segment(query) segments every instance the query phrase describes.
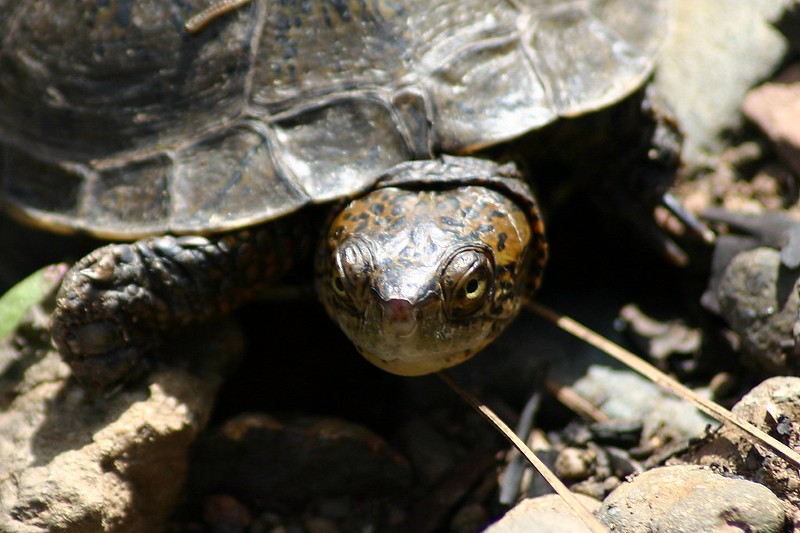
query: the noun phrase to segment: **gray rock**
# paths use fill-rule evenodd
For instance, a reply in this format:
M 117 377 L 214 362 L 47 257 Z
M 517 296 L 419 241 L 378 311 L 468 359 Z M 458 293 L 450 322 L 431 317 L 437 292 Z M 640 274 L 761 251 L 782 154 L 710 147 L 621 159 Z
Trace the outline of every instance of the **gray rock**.
M 104 398 L 90 398 L 81 387 L 69 380 L 69 369 L 51 348 L 43 312 L 34 313 L 34 323 L 23 325 L 24 335 L 19 334 L 0 346 L 0 531 L 25 533 L 52 531 L 90 533 L 94 532 L 157 531 L 163 529 L 183 487 L 189 447 L 209 416 L 214 395 L 221 378 L 206 374 L 199 376 L 183 369 L 161 367 L 144 381 Z M 208 335 L 198 341 L 206 344 L 208 351 L 217 353 L 221 345 L 234 352 L 242 344 L 237 331 L 222 328 L 211 343 Z M 196 360 L 208 362 L 210 355 L 203 349 L 188 345 Z
M 661 441 L 691 438 L 701 435 L 707 426 L 715 423 L 686 401 L 677 399 L 660 390 L 657 386 L 634 372 L 614 370 L 604 366 L 594 365 L 589 370 L 586 376 L 575 382 L 574 387 L 579 394 L 598 407 L 614 421 L 642 421 L 644 425 L 643 437 L 648 438 L 656 434 L 666 437 Z
M 499 520 L 486 529 L 484 533 L 525 533 L 533 531 L 541 533 L 584 533 L 591 530 L 571 510 L 562 498 L 554 494 L 551 494 L 524 500 L 518 504 Z M 601 503 L 592 498 L 579 494 L 574 494 L 580 503 L 591 512 L 597 511 Z
M 734 331 L 740 336 L 743 362 L 754 369 L 773 374 L 785 373 L 800 368 L 800 355 L 796 349 L 795 332 L 800 301 L 797 290 L 798 272 L 782 267 L 780 253 L 777 249 L 763 247 L 740 253 L 734 257 L 726 268 L 719 282 L 717 297 L 722 315 Z
M 694 532 L 737 530 L 763 533 L 783 531 L 785 519 L 781 501 L 768 489 L 762 485 L 745 480 L 723 477 L 706 468 L 689 465 L 678 465 L 653 469 L 620 486 L 606 498 L 597 514 L 598 518 L 611 529 L 631 533 L 659 531 Z
M 672 28 L 657 68 L 656 83 L 659 92 L 674 112 L 686 137 L 684 157 L 691 164 L 699 164 L 710 154 L 718 154 L 724 146 L 724 134 L 739 127 L 742 121 L 739 106 L 747 90 L 769 76 L 780 64 L 788 48 L 786 40 L 770 23 L 778 18 L 790 1 L 784 0 L 672 0 Z

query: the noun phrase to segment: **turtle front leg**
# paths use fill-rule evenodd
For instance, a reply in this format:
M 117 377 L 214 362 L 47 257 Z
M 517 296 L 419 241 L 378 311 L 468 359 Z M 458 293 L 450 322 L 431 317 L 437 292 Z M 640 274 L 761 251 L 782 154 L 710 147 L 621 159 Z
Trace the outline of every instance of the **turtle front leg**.
M 221 316 L 258 295 L 270 283 L 287 271 L 298 255 L 304 254 L 309 246 L 305 232 L 299 232 L 300 226 L 272 223 L 255 229 L 207 237 L 193 236 L 159 236 L 125 244 L 113 244 L 97 249 L 76 263 L 66 275 L 58 296 L 52 320 L 53 341 L 79 381 L 88 386 L 99 389 L 139 376 L 147 367 L 147 360 L 164 332 Z

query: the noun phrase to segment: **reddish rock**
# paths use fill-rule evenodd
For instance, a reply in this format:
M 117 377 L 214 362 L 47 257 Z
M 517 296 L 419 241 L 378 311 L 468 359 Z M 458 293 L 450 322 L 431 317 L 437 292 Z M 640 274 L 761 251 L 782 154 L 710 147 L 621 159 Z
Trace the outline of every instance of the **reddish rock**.
M 747 118 L 759 126 L 770 139 L 782 160 L 788 165 L 795 175 L 800 176 L 800 63 L 789 68 L 773 82 L 764 84 L 750 91 L 743 102 L 742 109 Z

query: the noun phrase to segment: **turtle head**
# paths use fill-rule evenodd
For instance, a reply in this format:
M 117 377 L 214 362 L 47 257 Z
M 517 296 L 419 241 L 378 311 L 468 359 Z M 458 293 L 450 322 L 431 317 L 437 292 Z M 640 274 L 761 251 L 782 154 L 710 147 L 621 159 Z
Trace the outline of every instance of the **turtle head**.
M 494 188 L 469 184 L 454 186 L 447 187 L 382 187 L 351 201 L 334 215 L 317 256 L 316 288 L 327 310 L 365 358 L 382 369 L 399 375 L 420 375 L 435 372 L 468 359 L 494 339 L 518 313 L 524 292 L 539 281 L 531 279 L 531 273 L 540 273 L 541 267 L 532 268 L 533 263 L 542 264 L 544 257 L 544 242 L 538 217 L 532 220 L 530 211 Z

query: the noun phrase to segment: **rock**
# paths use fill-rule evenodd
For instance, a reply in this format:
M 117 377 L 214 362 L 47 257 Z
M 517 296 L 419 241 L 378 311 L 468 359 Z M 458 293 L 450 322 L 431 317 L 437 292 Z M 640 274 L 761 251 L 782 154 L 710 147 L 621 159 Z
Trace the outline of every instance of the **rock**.
M 486 510 L 483 505 L 475 504 L 467 504 L 459 509 L 453 517 L 450 523 L 450 530 L 454 533 L 471 533 L 482 530 L 488 519 Z
M 725 269 L 717 289 L 717 298 L 722 316 L 741 339 L 741 357 L 747 366 L 769 374 L 796 372 L 800 367 L 800 356 L 796 348 L 796 334 L 794 330 L 797 320 L 800 301 L 797 290 L 798 271 L 782 267 L 780 252 L 772 248 L 763 247 L 740 253 L 733 258 Z
M 342 497 L 369 498 L 395 493 L 407 488 L 411 482 L 410 468 L 404 458 L 396 453 L 379 437 L 362 426 L 337 419 L 313 417 L 276 417 L 264 414 L 249 413 L 237 416 L 198 442 L 192 460 L 189 490 L 193 499 L 200 500 L 210 494 L 230 494 L 246 504 L 264 509 L 301 508 L 303 504 L 318 498 Z
M 800 528 L 800 471 L 774 453 L 770 448 L 754 443 L 739 430 L 724 424 L 719 430 L 708 436 L 681 459 L 687 462 L 711 466 L 716 469 L 757 481 L 771 489 L 783 500 L 785 509 L 795 528 Z M 780 440 L 796 451 L 800 451 L 800 377 L 775 377 L 765 381 L 752 390 L 733 407 L 732 412 Z
M 567 447 L 560 452 L 556 460 L 555 465 L 556 473 L 559 478 L 574 481 L 580 481 L 588 478 L 593 472 L 593 465 L 597 455 L 595 451 L 591 449 L 583 449 L 571 447 Z
M 499 520 L 486 529 L 484 533 L 523 533 L 533 531 L 541 533 L 583 533 L 591 530 L 572 511 L 562 498 L 554 494 L 550 494 L 524 500 L 518 504 Z M 579 494 L 575 494 L 576 498 L 592 513 L 600 507 L 600 502 L 592 498 Z
M 751 0 L 744 2 L 737 0 L 672 0 L 672 29 L 657 65 L 656 82 L 658 91 L 676 115 L 679 123 L 686 136 L 683 156 L 691 164 L 701 164 L 708 154 L 718 154 L 724 146 L 726 133 L 739 127 L 742 121 L 740 104 L 747 90 L 769 76 L 780 64 L 788 48 L 786 40 L 770 23 L 780 17 L 790 0 Z
M 687 327 L 681 320 L 659 321 L 647 315 L 635 304 L 628 304 L 620 310 L 620 320 L 638 346 L 642 347 L 643 351 L 652 358 L 662 361 L 675 354 L 680 355 L 693 355 L 701 349 L 702 337 L 700 329 Z
M 203 515 L 204 521 L 213 531 L 238 531 L 243 530 L 251 525 L 253 520 L 249 509 L 236 499 L 228 495 L 211 495 L 205 502 Z
M 800 1 L 796 0 L 791 0 L 788 4 L 787 8 L 780 18 L 776 21 L 775 26 L 785 35 L 788 40 L 790 45 L 796 52 L 800 52 Z
M 163 530 L 183 487 L 189 449 L 195 437 L 207 421 L 220 377 L 161 364 L 147 379 L 104 398 L 91 398 L 82 387 L 69 380 L 69 369 L 50 346 L 45 312 L 32 313 L 33 322 L 23 324 L 18 333 L 0 346 L 0 531 L 20 533 L 50 531 L 90 533 L 94 532 Z M 185 347 L 197 365 L 216 366 L 209 361 L 220 357 L 220 346 L 226 346 L 224 353 L 234 352 L 242 346 L 237 332 L 229 328 L 217 328 L 202 335 L 194 335 L 199 344 L 188 343 Z
M 659 434 L 659 442 L 679 439 L 686 439 L 701 435 L 707 426 L 715 423 L 701 413 L 689 403 L 675 398 L 660 390 L 657 386 L 632 371 L 620 371 L 601 366 L 593 365 L 586 376 L 575 383 L 574 387 L 577 392 L 614 420 L 621 421 L 640 421 L 644 422 L 643 439 L 649 439 Z
M 401 427 L 399 433 L 402 444 L 414 469 L 416 476 L 424 483 L 429 484 L 438 480 L 455 466 L 457 462 L 456 450 L 453 445 L 431 421 L 418 417 Z
M 606 498 L 597 514 L 598 518 L 611 529 L 632 533 L 658 531 L 681 531 L 692 532 L 715 531 L 744 531 L 782 533 L 785 520 L 783 508 L 779 499 L 768 489 L 762 485 L 744 480 L 724 477 L 706 468 L 689 465 L 678 465 L 658 468 L 646 472 L 623 484 Z
M 775 81 L 761 85 L 748 93 L 742 105 L 743 112 L 747 118 L 757 124 L 762 131 L 768 136 L 780 158 L 793 171 L 796 176 L 800 176 L 800 64 L 795 64 L 780 75 Z

